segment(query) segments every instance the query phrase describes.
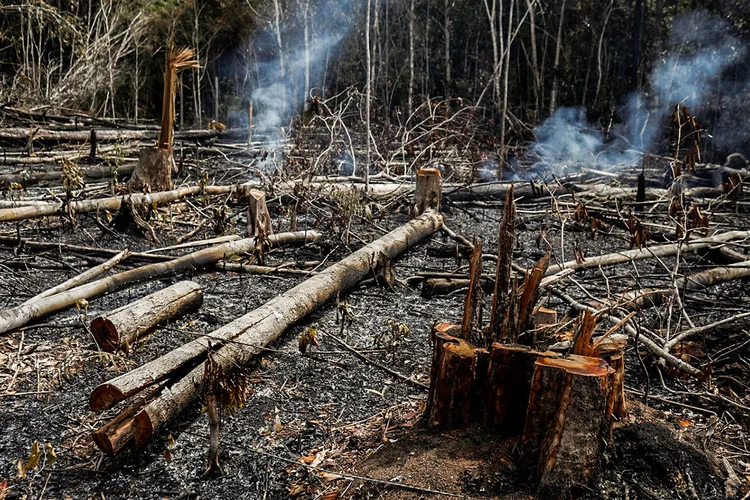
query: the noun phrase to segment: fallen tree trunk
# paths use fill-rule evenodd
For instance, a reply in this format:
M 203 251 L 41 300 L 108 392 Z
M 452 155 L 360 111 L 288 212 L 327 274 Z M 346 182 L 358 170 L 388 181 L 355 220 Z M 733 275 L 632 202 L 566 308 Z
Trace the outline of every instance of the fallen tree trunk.
M 8 174 L 0 175 L 0 187 L 6 188 L 15 183 L 25 187 L 45 182 L 56 182 L 63 183 L 63 176 L 62 172 L 57 170 L 48 172 L 36 172 L 28 174 Z M 111 177 L 116 173 L 121 179 L 130 176 L 135 169 L 135 165 L 124 165 L 117 168 L 108 166 L 83 169 L 81 173 L 85 179 L 92 180 L 96 180 Z
M 711 247 L 719 244 L 738 239 L 745 239 L 750 237 L 750 231 L 731 231 L 708 237 L 682 242 L 647 247 L 587 258 L 582 263 L 574 260 L 559 264 L 549 266 L 545 275 L 554 274 L 564 269 L 572 269 L 576 271 L 603 266 L 625 263 L 637 260 L 674 255 L 681 253 L 690 252 Z
M 158 325 L 192 311 L 200 308 L 203 302 L 203 294 L 199 285 L 191 281 L 183 281 L 148 295 L 136 301 L 97 317 L 92 321 L 90 329 L 101 349 L 107 352 L 114 352 L 121 350 L 128 352 L 130 348 L 138 339 L 152 330 Z
M 129 256 L 129 250 L 124 250 L 105 262 L 89 269 L 78 275 L 27 300 L 24 304 L 27 304 L 36 300 L 42 299 L 84 284 L 110 270 Z
M 7 144 L 16 144 L 20 143 L 27 144 L 30 140 L 36 143 L 54 143 L 69 142 L 84 143 L 90 140 L 91 130 L 81 130 L 77 131 L 67 130 L 34 129 L 22 127 L 0 128 L 0 143 Z M 159 134 L 159 130 L 130 130 L 96 129 L 96 137 L 99 142 L 111 142 L 131 140 L 155 140 Z M 211 139 L 221 134 L 216 130 L 188 130 L 175 132 L 174 140 L 197 141 Z
M 168 203 L 187 196 L 202 193 L 213 195 L 229 193 L 233 190 L 235 186 L 192 186 L 178 189 L 147 194 L 136 194 L 97 199 L 70 202 L 70 208 L 74 213 L 95 212 L 100 210 L 119 211 L 123 200 L 129 199 L 133 206 L 146 206 L 156 203 Z M 8 222 L 46 216 L 67 214 L 68 207 L 64 204 L 49 203 L 42 205 L 25 206 L 14 208 L 0 209 L 0 222 Z
M 44 317 L 72 306 L 82 299 L 92 299 L 127 287 L 139 282 L 176 275 L 187 270 L 212 264 L 227 257 L 251 251 L 256 247 L 257 242 L 255 238 L 247 238 L 193 252 L 169 261 L 150 264 L 89 283 L 52 296 L 26 303 L 16 307 L 0 311 L 0 334 L 24 325 L 30 321 Z M 269 236 L 268 241 L 273 245 L 296 243 L 307 243 L 317 241 L 321 238 L 319 232 L 309 232 L 285 233 Z
M 60 252 L 64 250 L 85 255 L 110 256 L 115 256 L 119 254 L 121 250 L 91 247 L 78 245 L 67 244 L 60 242 L 39 241 L 0 236 L 0 245 L 21 249 L 27 248 L 31 250 L 56 250 Z M 175 256 L 162 254 L 139 252 L 130 252 L 128 257 L 130 261 L 136 260 L 154 262 L 174 260 Z
M 142 446 L 148 442 L 159 426 L 173 417 L 199 394 L 205 367 L 206 352 L 209 347 L 218 349 L 214 357 L 226 373 L 235 365 L 242 365 L 281 336 L 286 329 L 337 295 L 350 289 L 372 273 L 371 265 L 381 253 L 392 259 L 437 231 L 442 223 L 442 216 L 432 211 L 428 212 L 378 239 L 295 287 L 271 300 L 259 308 L 205 336 L 188 343 L 153 361 L 98 387 L 91 395 L 90 406 L 93 411 L 103 410 L 186 367 L 193 367 L 189 374 L 163 391 L 159 398 L 150 403 L 135 417 L 133 425 L 136 444 Z

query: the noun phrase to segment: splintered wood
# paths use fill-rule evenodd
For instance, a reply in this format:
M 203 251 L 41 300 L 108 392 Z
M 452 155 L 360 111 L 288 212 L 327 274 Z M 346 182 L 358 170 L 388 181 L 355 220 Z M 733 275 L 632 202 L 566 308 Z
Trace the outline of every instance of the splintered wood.
M 468 291 L 461 325 L 440 322 L 432 330 L 433 351 L 430 389 L 426 414 L 428 425 L 441 430 L 465 428 L 473 424 L 483 424 L 489 431 L 522 438 L 523 466 L 539 486 L 538 495 L 544 499 L 570 495 L 575 487 L 589 485 L 599 470 L 601 453 L 610 440 L 613 419 L 626 416 L 623 380 L 625 343 L 623 338 L 606 334 L 596 341 L 592 341 L 597 319 L 588 311 L 579 322 L 571 355 L 532 349 L 536 342 L 534 325 L 557 322 L 556 312 L 537 306 L 541 285 L 550 263 L 549 251 L 526 273 L 521 287 L 511 276 L 515 210 L 512 186 L 508 191 L 500 232 L 491 318 L 486 328 L 482 321 L 481 268 L 482 242 L 476 238 L 470 262 Z

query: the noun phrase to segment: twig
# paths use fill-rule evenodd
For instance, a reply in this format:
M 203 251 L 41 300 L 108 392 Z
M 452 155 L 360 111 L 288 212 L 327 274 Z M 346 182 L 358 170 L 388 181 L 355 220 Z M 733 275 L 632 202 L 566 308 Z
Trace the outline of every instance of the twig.
M 377 367 L 395 377 L 420 388 L 429 390 L 429 386 L 428 386 L 389 368 L 382 364 L 367 357 L 352 347 L 347 344 L 341 339 L 335 335 L 329 333 L 327 336 L 333 339 L 343 347 L 365 362 Z

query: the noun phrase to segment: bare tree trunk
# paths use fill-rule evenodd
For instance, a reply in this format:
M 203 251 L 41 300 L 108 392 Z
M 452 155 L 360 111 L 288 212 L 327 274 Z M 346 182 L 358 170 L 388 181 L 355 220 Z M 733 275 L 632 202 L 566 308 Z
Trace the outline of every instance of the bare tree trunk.
M 506 116 L 508 104 L 508 88 L 509 70 L 511 55 L 511 46 L 513 31 L 512 27 L 514 0 L 510 0 L 510 4 L 508 24 L 507 35 L 507 41 L 504 53 L 505 54 L 503 74 L 503 91 L 502 112 L 500 122 L 500 148 L 503 149 L 505 145 L 505 134 Z
M 451 69 L 450 46 L 450 29 L 451 25 L 450 20 L 450 0 L 445 0 L 444 11 L 444 26 L 445 48 L 445 97 L 450 98 L 451 78 Z
M 499 109 L 500 89 L 500 74 L 499 69 L 501 64 L 500 57 L 500 49 L 498 39 L 499 38 L 497 30 L 498 9 L 497 0 L 491 0 L 491 8 L 488 0 L 484 0 L 484 3 L 487 14 L 490 27 L 490 31 L 493 53 L 493 68 L 494 68 L 492 77 L 493 81 L 493 101 L 496 107 L 495 109 Z
M 550 116 L 553 115 L 556 110 L 558 89 L 559 82 L 560 60 L 562 40 L 562 34 L 564 19 L 564 13 L 566 4 L 566 0 L 562 0 L 560 11 L 560 15 L 557 36 L 554 62 L 553 66 L 552 87 L 550 95 L 550 107 L 549 112 Z
M 413 98 L 415 79 L 415 69 L 414 65 L 415 53 L 414 41 L 415 19 L 415 0 L 411 0 L 409 14 L 409 81 L 407 107 L 407 119 L 413 114 Z
M 364 173 L 365 181 L 365 191 L 369 190 L 369 184 L 370 154 L 370 146 L 371 118 L 370 114 L 371 96 L 371 83 L 372 73 L 370 39 L 370 20 L 371 0 L 367 0 L 366 28 L 365 35 L 366 52 L 367 78 L 365 89 L 366 94 L 365 98 L 366 112 L 366 161 Z
M 305 0 L 304 9 L 304 29 L 305 51 L 305 87 L 303 99 L 303 112 L 304 110 L 304 101 L 310 98 L 310 65 L 309 42 L 309 8 L 310 4 L 309 0 Z
M 596 106 L 600 92 L 603 73 L 602 66 L 602 51 L 603 41 L 607 26 L 613 7 L 614 0 L 610 0 L 610 2 L 606 12 L 598 42 L 597 55 L 597 83 L 595 91 L 594 106 Z
M 539 68 L 535 17 L 535 0 L 526 0 L 529 13 L 530 39 L 531 49 L 531 62 L 533 81 L 534 82 L 533 89 L 535 100 L 536 118 L 540 119 L 542 115 L 541 84 L 541 77 Z
M 274 0 L 274 12 L 275 10 L 274 25 L 276 39 L 279 51 L 279 57 L 280 77 L 283 82 L 286 76 L 285 62 L 283 46 L 281 34 L 280 23 L 281 12 L 279 0 Z M 286 93 L 285 86 L 282 85 L 282 93 L 281 97 L 282 101 L 282 109 L 286 110 Z

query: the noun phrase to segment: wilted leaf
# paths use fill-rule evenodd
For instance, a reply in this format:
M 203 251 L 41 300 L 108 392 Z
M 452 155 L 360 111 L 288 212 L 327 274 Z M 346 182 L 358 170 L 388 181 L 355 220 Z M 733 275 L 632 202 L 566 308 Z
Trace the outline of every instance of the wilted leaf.
M 25 465 L 26 470 L 32 469 L 36 469 L 42 454 L 42 451 L 37 440 L 32 445 L 31 453 L 28 460 Z
M 277 414 L 275 417 L 274 422 L 274 429 L 276 432 L 280 432 L 283 428 L 280 418 L 281 417 Z
M 17 467 L 18 471 L 17 477 L 21 479 L 25 479 L 27 477 L 26 472 L 26 470 L 23 459 L 19 459 L 17 463 Z
M 45 446 L 45 451 L 46 463 L 47 465 L 51 465 L 55 463 L 57 459 L 57 457 L 56 453 L 54 449 L 50 443 L 46 443 Z
M 290 488 L 289 493 L 290 496 L 296 496 L 301 494 L 305 492 L 305 489 L 304 484 L 295 484 Z
M 339 497 L 339 491 L 335 491 L 333 492 L 328 493 L 321 497 L 321 500 L 337 500 Z
M 167 440 L 167 444 L 169 448 L 174 447 L 175 443 L 175 440 L 172 434 L 169 434 Z
M 170 450 L 168 449 L 166 449 L 163 454 L 163 456 L 166 462 L 171 462 L 172 460 L 172 455 Z
M 321 473 L 320 477 L 327 481 L 332 481 L 341 479 L 344 477 L 337 474 L 325 472 L 326 473 Z M 334 498 L 338 498 L 338 493 L 336 493 L 336 497 L 332 497 Z

